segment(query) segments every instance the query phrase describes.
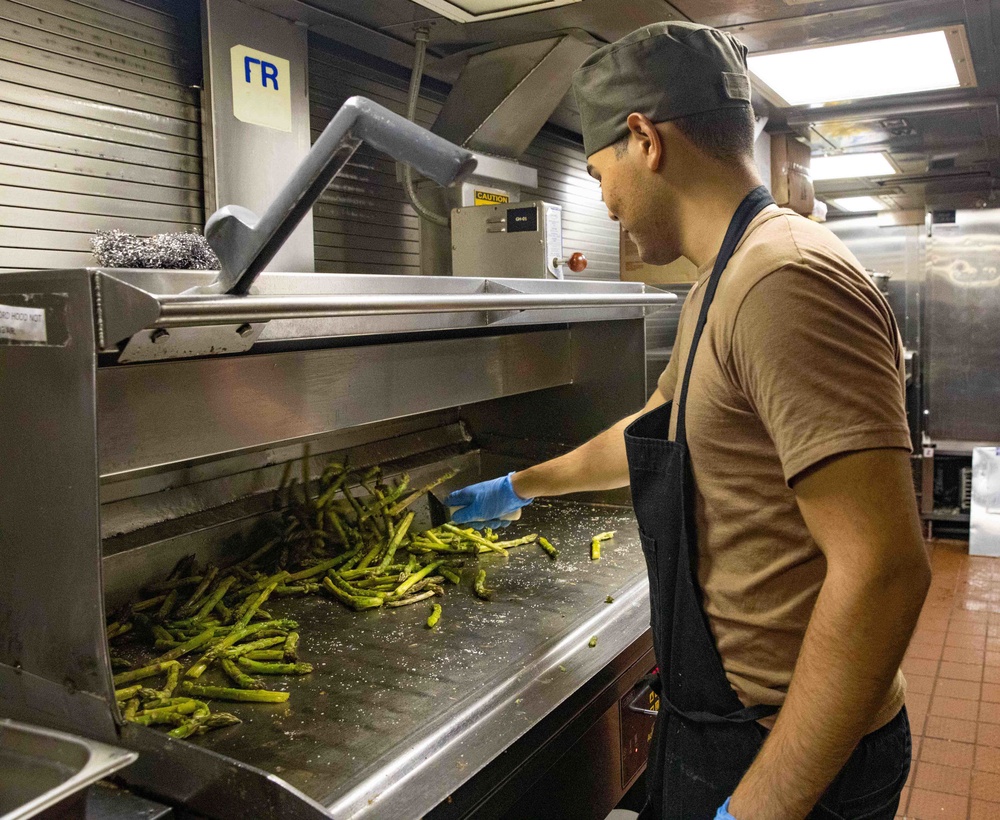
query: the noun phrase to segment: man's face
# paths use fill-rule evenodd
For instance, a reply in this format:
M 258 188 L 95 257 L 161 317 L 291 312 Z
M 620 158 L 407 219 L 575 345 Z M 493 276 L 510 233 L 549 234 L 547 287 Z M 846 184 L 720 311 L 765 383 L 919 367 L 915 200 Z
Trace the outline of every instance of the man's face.
M 620 223 L 625 232 L 637 247 L 641 259 L 648 264 L 660 265 L 672 262 L 680 256 L 675 218 L 676 209 L 671 207 L 673 198 L 657 172 L 649 167 L 648 158 L 639 140 L 631 138 L 625 151 L 613 145 L 605 147 L 588 157 L 588 173 L 601 183 L 602 198 L 611 218 Z

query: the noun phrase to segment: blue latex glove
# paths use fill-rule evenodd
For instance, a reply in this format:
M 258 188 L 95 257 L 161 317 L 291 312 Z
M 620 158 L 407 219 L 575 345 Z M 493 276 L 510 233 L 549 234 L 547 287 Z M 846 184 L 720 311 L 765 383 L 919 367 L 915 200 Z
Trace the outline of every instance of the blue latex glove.
M 509 514 L 531 503 L 533 499 L 524 499 L 517 495 L 512 486 L 511 476 L 515 473 L 511 472 L 506 476 L 478 483 L 453 492 L 444 501 L 445 505 L 452 507 L 461 507 L 453 514 L 453 521 L 457 524 L 468 524 L 478 529 L 505 527 L 509 525 L 511 521 L 501 520 L 501 516 Z
M 717 814 L 715 816 L 715 820 L 737 820 L 728 810 L 731 798 L 727 798 L 723 805 L 717 810 Z

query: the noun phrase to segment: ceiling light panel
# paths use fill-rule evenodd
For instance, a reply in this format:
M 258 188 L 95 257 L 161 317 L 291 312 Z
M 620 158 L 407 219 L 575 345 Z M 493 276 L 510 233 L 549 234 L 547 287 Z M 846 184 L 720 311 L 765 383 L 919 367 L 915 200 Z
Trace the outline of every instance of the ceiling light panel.
M 455 22 L 465 23 L 492 19 L 539 11 L 578 2 L 582 0 L 413 0 L 418 4 L 439 13 Z
M 831 203 L 840 210 L 853 213 L 862 213 L 880 211 L 888 209 L 888 205 L 883 201 L 870 196 L 859 196 L 855 197 L 849 197 L 832 199 Z
M 748 62 L 751 73 L 787 105 L 819 104 L 952 88 L 974 86 L 975 82 L 964 26 L 955 26 L 948 29 L 916 33 L 884 38 L 750 56 Z
M 897 171 L 884 152 L 871 152 L 825 156 L 815 156 L 811 158 L 810 169 L 813 181 L 840 179 L 849 179 L 893 175 Z

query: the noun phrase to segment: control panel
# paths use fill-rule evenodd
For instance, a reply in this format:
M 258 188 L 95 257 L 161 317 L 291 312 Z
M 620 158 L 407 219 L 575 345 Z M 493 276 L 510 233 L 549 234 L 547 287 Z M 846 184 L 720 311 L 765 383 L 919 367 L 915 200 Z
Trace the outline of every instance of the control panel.
M 562 207 L 536 199 L 535 201 L 489 204 L 453 209 L 451 223 L 453 276 L 508 278 L 563 278 L 566 269 L 579 273 L 586 268 L 587 262 L 582 253 L 574 253 L 568 258 L 563 258 L 562 235 Z

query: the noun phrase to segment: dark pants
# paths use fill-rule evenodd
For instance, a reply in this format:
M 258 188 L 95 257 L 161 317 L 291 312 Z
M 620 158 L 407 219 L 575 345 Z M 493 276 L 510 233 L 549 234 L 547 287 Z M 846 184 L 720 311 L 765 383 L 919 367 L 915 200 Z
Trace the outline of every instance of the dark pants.
M 810 820 L 892 820 L 896 814 L 902 789 L 909 774 L 912 753 L 910 729 L 905 706 L 896 717 L 883 727 L 863 737 L 855 751 L 809 815 Z

